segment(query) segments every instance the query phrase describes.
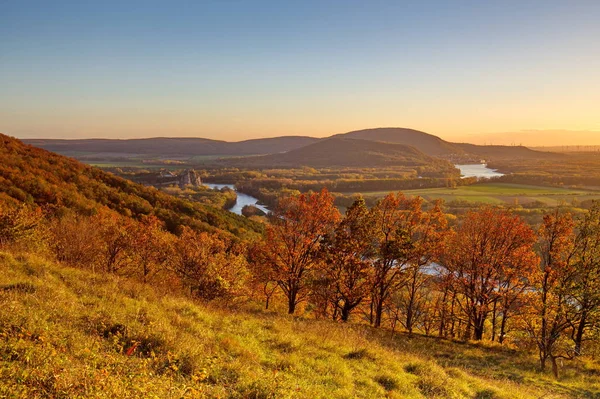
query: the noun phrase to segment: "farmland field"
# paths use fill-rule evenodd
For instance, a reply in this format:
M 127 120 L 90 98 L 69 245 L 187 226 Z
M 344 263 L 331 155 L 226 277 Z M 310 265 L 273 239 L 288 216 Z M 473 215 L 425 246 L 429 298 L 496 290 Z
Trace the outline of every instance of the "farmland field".
M 463 201 L 488 204 L 526 204 L 538 201 L 548 206 L 555 206 L 564 203 L 571 204 L 574 200 L 579 202 L 587 200 L 600 199 L 600 191 L 528 185 L 501 183 L 484 183 L 455 188 L 438 188 L 409 190 L 403 191 L 408 196 L 420 196 L 427 200 L 441 199 L 447 202 L 456 201 Z M 384 197 L 389 192 L 381 191 L 379 192 L 366 192 L 360 193 L 366 197 Z

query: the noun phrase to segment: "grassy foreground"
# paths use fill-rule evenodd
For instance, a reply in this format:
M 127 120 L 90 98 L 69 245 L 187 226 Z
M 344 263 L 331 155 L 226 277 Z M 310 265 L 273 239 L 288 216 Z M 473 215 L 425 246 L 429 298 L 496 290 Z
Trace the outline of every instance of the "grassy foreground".
M 234 311 L 197 305 L 185 299 L 160 294 L 146 286 L 125 280 L 58 266 L 32 256 L 15 256 L 0 252 L 0 398 L 202 398 L 380 398 L 600 398 L 600 365 L 589 360 L 565 364 L 560 382 L 554 381 L 550 375 L 537 373 L 534 357 L 500 347 L 457 343 L 418 336 L 410 338 L 398 333 L 393 339 L 389 331 L 372 329 L 366 326 L 288 317 L 260 311 Z

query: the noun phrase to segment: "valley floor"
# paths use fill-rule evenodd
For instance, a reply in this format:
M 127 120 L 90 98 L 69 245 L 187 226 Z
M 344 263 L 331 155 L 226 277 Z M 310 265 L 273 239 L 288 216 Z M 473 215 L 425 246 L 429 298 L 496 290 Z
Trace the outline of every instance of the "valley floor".
M 29 255 L 18 256 L 0 252 L 0 397 L 7 398 L 280 398 L 593 398 L 600 397 L 600 365 L 588 359 L 564 364 L 560 381 L 538 372 L 535 357 L 501 347 L 454 342 L 419 336 L 392 335 L 386 330 L 376 330 L 364 325 L 288 317 L 264 311 L 221 309 L 195 304 L 186 299 L 161 294 L 149 287 L 127 280 L 59 266 Z
M 442 199 L 446 202 L 459 201 L 482 204 L 505 205 L 513 205 L 518 204 L 525 205 L 537 202 L 549 207 L 554 207 L 563 204 L 571 205 L 575 202 L 579 203 L 588 200 L 600 200 L 600 192 L 596 190 L 575 189 L 504 183 L 479 183 L 455 188 L 436 188 L 412 190 L 403 190 L 404 194 L 410 196 L 420 196 L 428 200 Z M 388 194 L 388 191 L 361 192 L 364 197 L 382 197 Z

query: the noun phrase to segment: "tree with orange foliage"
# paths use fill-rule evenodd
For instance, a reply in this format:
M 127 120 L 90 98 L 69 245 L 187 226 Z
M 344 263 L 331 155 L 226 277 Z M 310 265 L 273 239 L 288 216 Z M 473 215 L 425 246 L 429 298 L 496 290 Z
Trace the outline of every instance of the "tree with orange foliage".
M 334 197 L 324 188 L 320 193 L 303 194 L 280 199 L 277 207 L 270 218 L 270 223 L 267 227 L 266 232 L 264 250 L 264 258 L 267 266 L 271 269 L 273 277 L 287 298 L 288 302 L 288 314 L 294 314 L 297 305 L 307 297 L 309 289 L 309 281 L 314 268 L 320 260 L 320 249 L 323 238 L 332 231 L 340 217 L 339 210 L 333 205 Z
M 97 228 L 98 236 L 100 245 L 99 252 L 98 261 L 103 269 L 109 273 L 115 273 L 122 269 L 126 268 L 131 260 L 132 255 L 133 239 L 131 232 L 134 230 L 134 223 L 131 219 L 123 217 L 113 212 L 101 212 L 96 215 L 92 216 L 92 222 Z
M 452 279 L 453 288 L 458 294 L 458 303 L 465 314 L 468 322 L 465 337 L 472 337 L 476 340 L 482 340 L 486 323 L 495 302 L 502 299 L 500 288 L 503 280 L 515 270 L 530 270 L 535 261 L 535 255 L 533 249 L 535 238 L 533 231 L 521 218 L 504 209 L 490 207 L 486 207 L 477 211 L 469 212 L 449 242 L 449 246 L 441 261 Z
M 367 298 L 370 290 L 371 282 L 371 262 L 374 251 L 372 240 L 374 225 L 362 196 L 354 202 L 347 210 L 344 219 L 339 223 L 334 232 L 327 241 L 325 247 L 325 261 L 323 265 L 323 271 L 324 279 L 327 283 L 328 296 L 330 300 L 340 313 L 342 321 L 347 322 L 351 312 Z
M 148 282 L 151 277 L 163 266 L 164 267 L 169 255 L 171 235 L 164 230 L 162 222 L 154 216 L 144 216 L 139 223 L 136 224 L 133 232 L 133 240 L 135 259 L 143 282 Z
M 568 314 L 572 305 L 569 292 L 576 275 L 576 269 L 573 264 L 574 238 L 574 223 L 571 214 L 560 214 L 558 210 L 553 214 L 544 215 L 543 223 L 538 232 L 538 248 L 541 261 L 534 277 L 529 310 L 525 321 L 529 335 L 535 342 L 538 348 L 541 370 L 545 370 L 546 360 L 551 359 L 554 376 L 558 377 L 558 368 L 557 359 L 561 357 L 572 357 L 566 351 L 566 346 L 561 348 L 561 342 L 564 337 L 564 332 L 570 326 Z
M 170 263 L 176 273 L 180 278 L 184 286 L 188 288 L 192 296 L 207 300 L 212 300 L 218 298 L 226 298 L 238 294 L 245 282 L 247 275 L 246 260 L 244 254 L 244 248 L 214 234 L 203 232 L 197 232 L 188 227 L 184 227 L 181 235 L 174 240 L 174 250 L 171 256 Z
M 594 327 L 600 327 L 600 202 L 594 202 L 592 208 L 577 223 L 577 234 L 575 238 L 575 265 L 577 269 L 577 274 L 572 287 L 571 294 L 576 303 L 576 310 L 572 318 L 572 339 L 575 345 L 575 355 L 582 355 L 582 345 L 586 333 Z
M 10 207 L 0 202 L 0 248 L 19 243 L 41 241 L 41 227 L 43 214 L 39 208 L 31 208 L 23 204 L 18 206 Z
M 412 256 L 413 245 L 411 231 L 422 200 L 418 198 L 408 199 L 401 193 L 396 194 L 390 193 L 371 209 L 370 215 L 375 225 L 375 255 L 372 264 L 372 276 L 370 322 L 376 327 L 380 327 L 386 304 L 391 294 L 405 283 L 405 273 Z
M 444 248 L 443 244 L 448 233 L 448 225 L 440 203 L 436 202 L 433 208 L 425 213 L 422 209 L 422 198 L 416 198 L 411 213 L 410 222 L 407 227 L 410 236 L 411 244 L 408 254 L 409 261 L 407 269 L 406 283 L 400 295 L 404 317 L 403 324 L 407 331 L 412 334 L 415 322 L 423 312 L 421 309 L 427 299 L 429 289 L 425 288 L 432 277 L 432 272 L 424 270 L 439 258 Z

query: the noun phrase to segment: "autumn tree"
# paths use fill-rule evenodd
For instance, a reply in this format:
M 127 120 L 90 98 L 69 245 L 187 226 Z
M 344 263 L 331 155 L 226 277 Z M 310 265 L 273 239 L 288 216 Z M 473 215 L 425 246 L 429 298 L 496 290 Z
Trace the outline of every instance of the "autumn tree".
M 585 332 L 600 321 L 600 203 L 595 202 L 592 208 L 578 221 L 576 226 L 578 231 L 575 240 L 573 261 L 576 272 L 570 293 L 576 303 L 575 310 L 572 320 L 572 336 L 575 346 L 574 352 L 577 356 L 581 353 Z
M 101 249 L 97 226 L 89 216 L 85 216 L 69 213 L 59 218 L 56 218 L 51 221 L 49 227 L 50 241 L 49 239 L 50 247 L 56 257 L 57 260 L 71 266 L 83 268 L 89 268 L 95 271 Z
M 132 233 L 134 230 L 134 222 L 130 219 L 121 216 L 112 212 L 102 212 L 92 218 L 92 223 L 96 226 L 100 248 L 98 254 L 100 267 L 109 273 L 115 273 L 129 265 L 133 256 L 132 251 L 134 241 Z
M 469 212 L 450 241 L 448 249 L 442 259 L 442 263 L 448 270 L 453 279 L 453 288 L 457 293 L 458 303 L 465 314 L 468 322 L 466 336 L 472 336 L 476 340 L 482 340 L 486 323 L 494 303 L 502 299 L 500 286 L 510 270 L 529 269 L 535 260 L 533 249 L 535 238 L 532 229 L 520 218 L 503 209 L 487 207 L 477 211 Z
M 328 293 L 330 300 L 340 313 L 341 320 L 345 322 L 349 319 L 351 312 L 368 297 L 371 286 L 371 262 L 374 254 L 373 237 L 373 221 L 363 198 L 361 197 L 354 202 L 347 210 L 344 219 L 340 222 L 324 245 L 325 259 L 323 266 L 323 273 L 324 279 L 327 283 Z
M 265 249 L 264 242 L 258 241 L 248 245 L 246 256 L 250 272 L 250 284 L 252 287 L 252 291 L 255 295 L 258 290 L 265 301 L 265 309 L 268 310 L 272 300 L 278 288 L 277 280 L 277 276 L 274 269 L 270 266 Z
M 207 300 L 230 297 L 239 293 L 245 282 L 248 273 L 246 268 L 245 249 L 238 244 L 213 234 L 202 232 L 197 232 L 188 227 L 184 227 L 181 235 L 174 240 L 174 250 L 171 256 L 170 264 L 192 296 Z
M 319 260 L 320 248 L 323 238 L 332 231 L 340 216 L 338 211 L 333 204 L 334 197 L 324 188 L 320 193 L 303 194 L 282 198 L 270 218 L 270 222 L 266 230 L 264 250 L 264 258 L 267 265 L 272 271 L 274 278 L 288 300 L 288 314 L 294 314 L 297 304 L 306 298 L 309 292 L 309 282 L 313 271 Z
M 407 198 L 401 193 L 396 194 L 390 193 L 372 208 L 370 214 L 374 224 L 374 232 L 375 254 L 372 263 L 372 278 L 370 316 L 371 325 L 380 328 L 386 304 L 391 294 L 404 283 L 404 275 L 411 258 L 412 240 L 411 242 L 410 228 L 413 221 L 415 209 L 420 209 L 421 200 L 417 198 L 411 199 Z
M 136 267 L 135 274 L 141 274 L 141 278 L 143 282 L 148 282 L 152 276 L 156 274 L 160 269 L 164 269 L 169 256 L 171 235 L 164 230 L 162 222 L 157 218 L 153 216 L 144 216 L 140 222 L 134 225 L 133 234 L 133 244 L 134 262 Z
M 27 242 L 40 241 L 42 233 L 42 211 L 38 208 L 31 208 L 25 205 L 20 205 L 12 207 L 7 206 L 0 203 L 0 248 L 10 245 Z
M 540 257 L 540 264 L 534 276 L 528 314 L 524 319 L 529 335 L 535 342 L 538 348 L 540 368 L 545 370 L 547 360 L 551 359 L 554 376 L 558 377 L 558 369 L 557 358 L 571 356 L 561 344 L 564 340 L 564 333 L 569 327 L 569 314 L 571 306 L 569 291 L 575 277 L 575 269 L 573 265 L 573 252 L 574 244 L 573 229 L 574 223 L 571 214 L 561 214 L 558 210 L 554 213 L 545 215 L 538 233 L 538 250 Z
M 432 209 L 426 212 L 421 209 L 422 200 L 419 198 L 413 201 L 413 206 L 411 210 L 410 221 L 407 225 L 407 230 L 410 237 L 410 246 L 407 253 L 408 263 L 406 270 L 406 282 L 400 293 L 400 300 L 404 314 L 403 323 L 406 330 L 411 334 L 414 328 L 415 321 L 424 313 L 424 308 L 428 299 L 430 288 L 426 286 L 432 278 L 433 270 L 425 270 L 426 267 L 430 267 L 433 262 L 437 261 L 444 248 L 444 243 L 448 230 L 447 222 L 439 202 L 435 203 Z

